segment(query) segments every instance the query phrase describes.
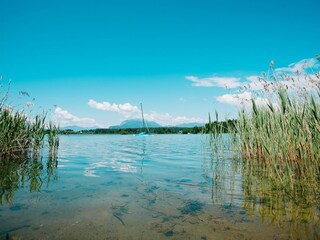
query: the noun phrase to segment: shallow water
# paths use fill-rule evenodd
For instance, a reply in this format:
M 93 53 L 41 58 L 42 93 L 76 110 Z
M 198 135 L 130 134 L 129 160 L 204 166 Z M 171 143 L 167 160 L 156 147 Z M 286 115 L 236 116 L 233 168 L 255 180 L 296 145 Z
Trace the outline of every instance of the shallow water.
M 287 202 L 275 204 L 271 199 L 261 201 L 256 195 L 252 195 L 254 191 L 248 188 L 254 186 L 255 180 L 243 176 L 241 168 L 232 157 L 232 153 L 225 152 L 223 161 L 217 159 L 210 150 L 207 135 L 161 135 L 150 137 L 141 137 L 113 135 L 71 135 L 61 137 L 57 162 L 47 157 L 45 150 L 43 159 L 35 161 L 24 166 L 14 166 L 0 175 L 0 186 L 2 190 L 0 210 L 0 239 L 12 238 L 19 239 L 289 239 L 316 239 L 320 238 L 319 221 L 319 206 L 294 206 Z M 270 198 L 276 194 L 270 193 Z

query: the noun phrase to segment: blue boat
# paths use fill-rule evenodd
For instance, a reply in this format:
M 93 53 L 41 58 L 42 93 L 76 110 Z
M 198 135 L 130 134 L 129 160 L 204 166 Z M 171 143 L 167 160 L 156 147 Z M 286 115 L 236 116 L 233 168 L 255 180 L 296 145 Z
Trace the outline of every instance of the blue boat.
M 150 133 L 146 123 L 144 119 L 142 104 L 141 102 L 140 104 L 141 109 L 142 125 L 142 129 L 141 129 L 142 131 L 137 134 L 133 135 L 136 136 L 154 136 L 154 135 Z
M 141 132 L 137 134 L 134 135 L 137 136 L 151 136 L 152 134 L 145 132 Z

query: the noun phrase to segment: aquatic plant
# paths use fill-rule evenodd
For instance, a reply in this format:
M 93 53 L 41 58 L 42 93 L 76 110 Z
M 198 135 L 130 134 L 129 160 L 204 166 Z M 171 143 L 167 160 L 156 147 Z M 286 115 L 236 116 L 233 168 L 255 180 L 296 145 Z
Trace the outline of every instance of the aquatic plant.
M 320 219 L 320 210 L 317 202 L 315 202 L 315 196 L 306 189 L 304 195 L 298 194 L 294 197 L 288 193 L 287 189 L 282 187 L 281 183 L 275 179 L 270 178 L 267 171 L 263 170 L 260 164 L 247 164 L 239 160 L 228 157 L 221 159 L 217 159 L 216 154 L 211 154 L 209 163 L 204 157 L 203 169 L 205 173 L 208 174 L 206 179 L 211 189 L 211 199 L 213 204 L 222 208 L 228 211 L 238 211 L 241 216 L 256 219 L 257 215 L 262 222 L 279 227 L 294 239 L 319 239 L 320 235 L 319 229 Z M 239 205 L 242 207 L 239 212 Z
M 50 123 L 48 127 L 48 131 L 46 131 L 46 115 L 45 113 L 37 115 L 33 118 L 27 115 L 24 109 L 16 109 L 7 104 L 10 86 L 10 81 L 8 90 L 3 93 L 0 90 L 0 159 L 22 159 L 30 157 L 36 158 L 40 157 L 44 145 L 46 132 L 49 133 L 48 141 L 50 149 L 55 149 L 56 153 L 59 144 L 58 135 L 58 127 Z M 29 94 L 23 91 L 22 94 L 27 95 Z
M 54 124 L 51 121 L 48 125 L 48 130 L 47 128 L 48 133 L 48 137 L 49 153 L 49 158 L 53 158 L 53 159 L 57 157 L 59 145 L 59 135 L 60 131 L 59 127 Z
M 239 110 L 238 117 L 234 127 L 230 126 L 227 130 L 229 133 L 226 138 L 221 138 L 225 130 L 218 127 L 211 131 L 211 141 L 213 152 L 222 152 L 230 147 L 241 155 L 242 164 L 250 167 L 251 171 L 267 176 L 276 188 L 284 191 L 292 198 L 299 196 L 309 196 L 305 201 L 312 202 L 318 202 L 320 197 L 320 73 L 301 71 L 294 74 L 287 74 L 279 73 L 272 68 L 274 64 L 270 64 L 268 74 L 263 74 L 258 78 L 259 84 L 259 91 L 252 90 L 251 108 L 245 107 Z M 241 88 L 246 90 L 250 89 L 250 83 Z M 212 121 L 209 116 L 209 123 Z
M 28 124 L 27 117 L 20 112 L 13 113 L 11 109 L 2 107 L 0 107 L 0 157 L 17 157 L 26 154 L 29 147 L 31 145 L 32 137 L 30 125 Z
M 266 222 L 287 230 L 289 235 L 294 239 L 319 239 L 320 235 L 319 229 L 320 219 L 318 204 L 315 200 L 315 196 L 310 192 L 310 188 L 300 189 L 304 195 L 298 194 L 293 198 L 288 192 L 287 189 L 282 187 L 278 181 L 272 181 L 268 173 L 257 170 L 257 166 L 251 166 L 247 164 L 242 166 L 243 179 L 242 184 L 243 201 L 242 206 L 246 211 L 247 215 L 252 216 L 259 215 L 263 222 Z M 300 187 L 305 187 L 303 183 Z
M 44 143 L 46 132 L 46 126 L 45 122 L 46 116 L 37 115 L 33 120 L 28 119 L 28 118 L 22 111 L 16 112 L 7 108 L 0 107 L 0 158 L 11 158 L 13 159 L 27 157 L 31 154 L 34 158 L 38 158 L 41 153 Z M 56 134 L 54 146 L 58 146 L 56 142 L 58 141 Z M 55 129 L 54 133 L 55 135 L 57 131 Z M 50 136 L 49 139 L 53 139 Z
M 311 79 L 314 79 L 318 85 L 314 92 L 303 91 L 291 93 L 280 84 L 276 89 L 276 93 L 270 98 L 265 106 L 258 105 L 255 99 L 252 99 L 252 108 L 250 112 L 243 109 L 239 112 L 237 131 L 243 161 L 252 166 L 258 165 L 260 170 L 267 173 L 270 178 L 280 183 L 281 187 L 285 188 L 293 196 L 309 193 L 316 196 L 319 188 L 320 174 L 320 95 L 319 88 L 320 80 L 319 75 L 314 74 Z M 287 81 L 293 80 L 286 75 Z
M 37 115 L 34 120 L 30 125 L 31 129 L 32 138 L 33 158 L 38 158 L 41 150 L 42 150 L 44 142 L 44 138 L 46 133 L 45 128 L 45 122 L 46 116 L 45 114 L 42 116 Z

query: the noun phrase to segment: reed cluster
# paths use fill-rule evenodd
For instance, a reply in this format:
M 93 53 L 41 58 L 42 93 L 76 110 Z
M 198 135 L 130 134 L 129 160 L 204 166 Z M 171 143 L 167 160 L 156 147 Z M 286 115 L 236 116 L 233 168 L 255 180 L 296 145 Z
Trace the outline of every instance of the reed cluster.
M 211 130 L 211 143 L 215 152 L 221 149 L 226 149 L 226 142 L 231 144 L 233 148 L 240 155 L 243 165 L 247 166 L 251 173 L 257 174 L 268 178 L 276 189 L 283 190 L 294 198 L 298 196 L 314 196 L 312 198 L 308 198 L 307 203 L 311 199 L 315 202 L 320 200 L 320 86 L 320 74 L 315 72 L 306 74 L 296 73 L 293 75 L 285 75 L 280 76 L 273 73 L 270 80 L 266 74 L 259 78 L 261 89 L 258 95 L 250 99 L 251 107 L 243 107 L 238 113 L 238 118 L 234 125 L 235 126 L 227 125 L 227 130 L 218 127 Z M 227 137 L 228 141 L 221 137 L 226 130 L 229 133 Z M 245 86 L 246 91 L 251 86 Z M 250 174 L 247 170 L 245 174 Z
M 306 94 L 303 96 L 289 96 L 284 89 L 279 89 L 278 93 L 278 102 L 274 103 L 269 101 L 266 106 L 258 106 L 253 98 L 252 101 L 252 109 L 250 113 L 244 109 L 240 111 L 237 124 L 237 132 L 240 139 L 240 147 L 243 161 L 248 164 L 258 166 L 260 170 L 264 172 L 272 179 L 279 182 L 284 187 L 295 196 L 298 194 L 315 194 L 320 185 L 320 100 L 320 94 Z
M 12 113 L 12 110 L 2 107 L 0 110 L 0 158 L 13 157 L 17 157 L 23 155 L 25 155 L 32 144 L 32 125 L 28 124 L 27 117 L 20 112 Z
M 2 98 L 0 97 L 0 160 L 5 159 L 24 159 L 29 157 L 38 158 L 41 154 L 45 141 L 46 134 L 48 133 L 48 137 L 49 151 L 56 153 L 59 145 L 59 137 L 58 139 L 59 128 L 50 122 L 47 127 L 46 120 L 46 114 L 37 115 L 33 118 L 28 117 L 26 113 L 22 110 L 16 110 L 6 104 L 8 93 L 6 93 Z
M 60 131 L 59 127 L 54 124 L 51 121 L 48 125 L 48 136 L 49 154 L 49 160 L 52 159 L 56 159 L 57 157 L 58 150 L 59 146 L 59 138 L 58 133 L 59 135 Z

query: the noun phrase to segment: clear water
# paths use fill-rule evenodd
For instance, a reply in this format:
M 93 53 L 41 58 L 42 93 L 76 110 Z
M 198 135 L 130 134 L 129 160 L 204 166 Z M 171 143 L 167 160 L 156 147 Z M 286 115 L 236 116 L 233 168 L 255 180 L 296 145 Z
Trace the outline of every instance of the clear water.
M 299 211 L 288 204 L 284 208 L 271 205 L 272 201 L 257 201 L 255 196 L 248 195 L 248 180 L 242 174 L 241 167 L 236 165 L 231 153 L 226 152 L 223 161 L 217 160 L 210 151 L 207 135 L 162 135 L 146 137 L 111 135 L 71 135 L 61 136 L 57 167 L 49 161 L 45 153 L 42 160 L 21 168 L 13 167 L 10 172 L 2 171 L 6 176 L 0 176 L 2 189 L 0 211 L 0 239 L 173 239 L 316 239 L 320 237 L 319 222 L 319 206 L 304 206 Z M 289 215 L 294 213 L 297 217 Z

